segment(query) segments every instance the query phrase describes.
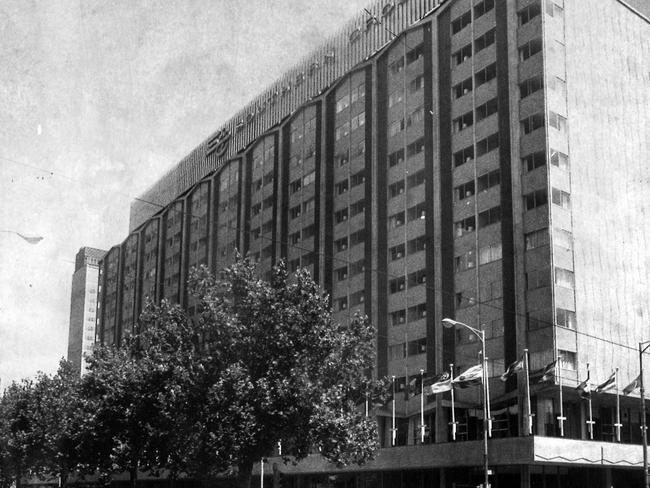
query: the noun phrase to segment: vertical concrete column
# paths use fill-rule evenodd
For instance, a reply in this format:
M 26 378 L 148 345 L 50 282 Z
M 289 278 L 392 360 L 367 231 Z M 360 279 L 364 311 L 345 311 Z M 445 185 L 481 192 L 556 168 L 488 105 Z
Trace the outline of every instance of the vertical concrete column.
M 604 474 L 603 478 L 604 482 L 602 486 L 604 487 L 602 488 L 611 488 L 613 487 L 612 476 L 612 468 L 609 468 L 609 467 L 604 469 Z
M 522 488 L 530 488 L 531 484 L 530 483 L 530 466 L 528 465 L 521 465 L 520 470 L 520 482 L 519 487 Z

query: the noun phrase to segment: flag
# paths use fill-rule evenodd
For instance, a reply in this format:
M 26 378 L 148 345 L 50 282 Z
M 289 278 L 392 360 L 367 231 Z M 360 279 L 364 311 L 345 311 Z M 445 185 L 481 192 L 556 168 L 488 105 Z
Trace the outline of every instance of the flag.
M 454 379 L 452 383 L 457 386 L 461 388 L 465 388 L 477 385 L 481 383 L 483 376 L 483 368 L 481 364 L 471 367 Z
M 640 381 L 641 379 L 639 374 L 628 386 L 626 386 L 623 390 L 624 395 L 628 395 L 638 388 L 640 387 Z
M 448 377 L 446 380 L 443 380 L 433 384 L 429 387 L 427 392 L 430 396 L 452 390 L 452 386 L 451 381 Z
M 558 360 L 554 360 L 554 361 L 548 364 L 543 370 L 539 370 L 533 373 L 531 376 L 535 376 L 542 375 L 538 381 L 540 383 L 549 381 L 554 379 L 555 369 Z
M 594 390 L 598 393 L 603 392 L 612 389 L 616 386 L 616 374 L 614 371 L 606 381 L 598 385 Z
M 406 383 L 405 388 L 405 400 L 407 401 L 411 398 L 419 394 L 420 394 L 420 375 L 410 377 L 410 380 Z
M 587 378 L 576 387 L 576 391 L 580 394 L 578 395 L 583 399 L 589 399 L 591 396 L 591 388 L 589 382 L 589 375 Z
M 506 382 L 511 376 L 515 375 L 517 371 L 523 370 L 524 366 L 524 356 L 510 364 L 506 370 L 500 377 L 502 382 Z

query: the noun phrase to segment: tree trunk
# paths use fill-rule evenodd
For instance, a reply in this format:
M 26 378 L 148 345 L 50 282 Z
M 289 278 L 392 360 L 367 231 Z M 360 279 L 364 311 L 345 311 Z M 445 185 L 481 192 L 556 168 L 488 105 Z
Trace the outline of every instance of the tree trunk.
M 253 463 L 254 462 L 246 460 L 241 462 L 238 466 L 237 483 L 238 488 L 251 488 L 251 483 Z
M 22 488 L 21 478 L 21 474 L 19 471 L 16 475 L 15 486 L 15 488 Z
M 137 488 L 137 467 L 133 468 L 132 467 L 129 471 L 130 483 L 130 488 Z
M 68 474 L 66 470 L 62 470 L 60 473 L 59 478 L 59 488 L 66 488 L 68 480 Z

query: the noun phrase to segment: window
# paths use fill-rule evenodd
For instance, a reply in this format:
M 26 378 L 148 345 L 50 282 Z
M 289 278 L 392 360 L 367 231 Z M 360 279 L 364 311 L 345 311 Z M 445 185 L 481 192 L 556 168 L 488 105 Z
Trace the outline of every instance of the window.
M 549 125 L 561 132 L 566 132 L 566 118 L 552 111 L 549 111 Z
M 420 122 L 423 121 L 424 117 L 424 111 L 423 107 L 418 107 L 408 116 L 407 121 L 407 127 L 411 127 L 411 126 Z
M 294 219 L 300 216 L 301 214 L 301 210 L 302 208 L 300 204 L 298 204 L 290 209 L 290 215 L 291 219 Z
M 406 343 L 402 343 L 398 344 L 389 346 L 389 360 L 395 360 L 402 359 L 406 357 Z
M 355 216 L 356 215 L 364 212 L 365 210 L 365 201 L 362 199 L 354 203 L 350 206 L 351 216 Z
M 336 190 L 339 195 L 343 194 L 347 192 L 349 188 L 349 184 L 347 179 L 345 180 L 337 183 L 336 186 Z
M 472 12 L 468 11 L 463 14 L 452 21 L 452 34 L 455 34 L 461 31 L 465 27 L 471 23 L 471 13 Z
M 390 185 L 389 188 L 389 193 L 391 198 L 395 197 L 403 193 L 405 189 L 405 185 L 403 180 L 397 182 Z
M 529 250 L 541 247 L 549 244 L 549 234 L 547 228 L 537 230 L 524 234 L 525 245 L 525 249 Z
M 315 182 L 316 176 L 316 175 L 315 171 L 312 171 L 304 176 L 303 181 L 303 186 L 305 187 Z
M 256 216 L 260 214 L 262 207 L 262 205 L 263 204 L 259 203 L 254 205 L 251 207 L 251 212 L 252 216 Z
M 274 180 L 274 174 L 270 172 L 263 176 L 263 185 L 267 185 L 273 182 Z
M 458 132 L 464 129 L 473 125 L 473 113 L 474 112 L 470 111 L 453 120 L 453 128 L 454 132 Z
M 574 352 L 562 350 L 558 349 L 558 357 L 560 361 L 560 368 L 563 369 L 575 371 L 576 369 L 576 353 Z
M 534 18 L 541 14 L 541 8 L 540 3 L 536 2 L 524 8 L 518 12 L 519 21 L 519 25 L 524 25 L 529 22 Z
M 315 206 L 315 198 L 311 198 L 303 202 L 303 212 L 306 213 L 314 210 Z
M 365 270 L 365 259 L 362 259 L 358 261 L 350 264 L 350 276 L 355 276 L 364 272 Z
M 480 228 L 497 223 L 501 221 L 501 211 L 500 206 L 494 207 L 479 213 L 478 218 L 478 222 Z
M 350 152 L 346 151 L 345 152 L 338 155 L 336 157 L 338 161 L 338 165 L 339 167 L 347 165 L 349 161 L 349 153 Z
M 454 256 L 454 268 L 455 272 L 461 272 L 466 270 L 475 268 L 476 264 L 475 252 L 469 250 L 468 252 L 458 256 Z
M 352 175 L 350 179 L 351 183 L 351 187 L 354 187 L 364 183 L 365 179 L 365 174 L 364 170 L 362 170 Z
M 390 317 L 391 315 L 391 322 L 392 326 L 395 326 L 403 324 L 406 322 L 406 310 L 402 309 L 397 311 L 391 312 Z
M 424 183 L 426 179 L 426 171 L 423 169 L 407 177 L 407 185 L 409 189 L 416 187 Z
M 423 44 L 419 44 L 412 49 L 406 53 L 406 64 L 410 64 L 422 58 L 423 56 L 424 45 Z
M 336 240 L 334 244 L 337 251 L 338 252 L 345 251 L 348 247 L 348 237 L 344 237 L 337 240 Z
M 452 58 L 455 64 L 459 65 L 470 58 L 471 58 L 472 54 L 472 46 L 473 45 L 469 44 L 452 54 Z
M 274 203 L 274 197 L 272 196 L 268 196 L 270 197 L 265 198 L 262 203 L 264 209 L 272 208 Z
M 543 113 L 538 113 L 529 116 L 521 121 L 521 129 L 524 134 L 528 134 L 544 125 L 544 117 Z
M 389 227 L 392 228 L 396 228 L 401 226 L 405 224 L 405 213 L 402 211 L 389 217 Z
M 350 105 L 350 97 L 348 93 L 337 99 L 336 106 L 336 112 L 338 113 L 342 111 Z
M 522 164 L 526 169 L 527 171 L 531 171 L 537 168 L 544 166 L 546 163 L 546 156 L 545 151 L 539 151 L 528 155 L 522 158 Z
M 389 67 L 390 70 L 392 74 L 397 74 L 403 70 L 404 66 L 404 60 L 403 58 L 399 58 L 399 59 L 392 63 Z
M 572 329 L 576 329 L 576 312 L 557 307 L 556 310 L 556 319 L 555 321 L 558 326 L 560 326 Z
M 391 123 L 389 127 L 389 136 L 394 136 L 400 132 L 404 130 L 405 126 L 404 119 L 400 119 Z
M 551 156 L 550 160 L 552 165 L 564 170 L 569 170 L 569 159 L 567 155 L 557 150 L 551 149 Z
M 456 222 L 455 223 L 455 229 L 457 238 L 465 234 L 473 232 L 476 228 L 475 221 L 476 220 L 474 216 L 472 216 Z
M 418 76 L 413 80 L 409 83 L 409 91 L 411 94 L 416 92 L 422 89 L 424 85 L 424 77 L 425 76 L 422 75 Z
M 407 248 L 409 255 L 413 254 L 417 252 L 422 251 L 426 249 L 426 236 L 421 236 L 416 238 L 412 239 L 407 242 Z
M 338 281 L 341 281 L 347 279 L 348 275 L 348 270 L 347 265 L 343 267 L 339 268 L 335 271 L 336 275 Z
M 464 80 L 453 87 L 453 91 L 455 98 L 459 98 L 472 91 L 472 79 L 471 77 Z
M 454 300 L 456 309 L 460 309 L 468 307 L 474 305 L 476 300 L 471 292 L 467 291 L 468 292 L 459 292 L 455 293 Z
M 399 245 L 391 247 L 389 251 L 390 256 L 393 261 L 400 259 L 405 256 L 405 245 L 403 244 L 399 244 Z
M 478 192 L 485 191 L 492 187 L 500 184 L 500 171 L 498 169 L 483 175 L 478 178 Z
M 403 97 L 403 90 L 401 89 L 397 89 L 389 95 L 388 102 L 388 104 L 389 108 L 402 101 Z
M 336 223 L 339 223 L 347 221 L 348 217 L 348 209 L 346 208 L 341 210 L 340 210 L 335 213 L 335 217 Z
M 407 316 L 409 321 L 414 321 L 422 319 L 426 317 L 426 303 L 421 303 L 423 304 L 416 305 L 408 308 Z
M 546 14 L 552 17 L 562 17 L 563 13 L 563 6 L 559 5 L 552 0 L 546 0 L 546 6 L 545 10 Z
M 295 193 L 301 189 L 302 187 L 302 179 L 297 179 L 290 183 L 290 193 Z
M 289 235 L 289 240 L 292 245 L 293 245 L 297 244 L 300 240 L 300 231 L 299 231 Z
M 474 44 L 476 54 L 477 53 L 495 43 L 495 29 L 491 29 L 484 34 L 479 37 L 475 39 Z
M 479 248 L 479 264 L 485 264 L 502 259 L 502 246 L 500 242 L 496 244 L 490 245 Z
M 496 63 L 493 63 L 476 72 L 474 77 L 476 86 L 479 86 L 495 78 L 497 74 Z
M 474 11 L 475 19 L 485 14 L 494 8 L 495 4 L 495 0 L 484 0 L 474 6 Z
M 407 219 L 409 222 L 414 220 L 421 219 L 425 219 L 426 215 L 425 204 L 421 203 L 407 209 Z
M 408 356 L 412 356 L 426 353 L 427 346 L 427 342 L 426 338 L 422 338 L 417 340 L 409 341 L 407 347 L 407 352 Z
M 351 119 L 351 130 L 354 130 L 361 127 L 365 125 L 365 112 L 361 112 L 361 113 Z
M 573 238 L 571 232 L 563 229 L 557 228 L 553 228 L 553 241 L 554 245 L 567 249 L 572 250 L 573 248 Z
M 467 162 L 471 161 L 474 157 L 474 150 L 473 146 L 469 146 L 459 151 L 454 154 L 454 166 L 457 167 Z
M 543 89 L 543 79 L 542 74 L 528 79 L 523 82 L 519 84 L 520 90 L 520 94 L 522 100 L 533 93 Z
M 555 285 L 566 288 L 574 289 L 574 274 L 573 272 L 559 267 L 555 267 Z
M 454 190 L 455 195 L 457 200 L 462 200 L 469 197 L 473 196 L 475 193 L 475 184 L 473 180 L 457 186 Z
M 531 290 L 544 287 L 548 287 L 550 284 L 550 274 L 548 269 L 533 270 L 526 273 L 526 289 Z
M 257 191 L 261 190 L 263 186 L 263 182 L 262 178 L 258 178 L 260 179 L 255 180 L 252 185 L 255 191 Z
M 356 306 L 361 305 L 364 303 L 365 299 L 365 291 L 361 290 L 350 295 L 350 300 L 351 306 Z
M 348 306 L 348 301 L 347 297 L 342 297 L 337 300 L 337 307 L 339 311 L 347 310 Z
M 424 138 L 420 138 L 407 146 L 407 157 L 412 157 L 424 151 Z
M 365 229 L 360 229 L 350 235 L 350 246 L 353 247 L 358 244 L 363 243 L 365 243 L 366 233 L 365 234 Z
M 497 97 L 493 99 L 488 101 L 481 105 L 476 108 L 476 120 L 477 122 L 486 118 L 498 111 L 498 104 Z
M 499 147 L 499 134 L 495 133 L 481 140 L 476 143 L 476 152 L 477 156 L 481 156 Z
M 568 193 L 552 187 L 552 203 L 561 207 L 565 209 L 571 209 L 570 194 Z
M 357 155 L 358 156 L 364 154 L 365 154 L 365 140 L 361 141 L 357 144 L 356 156 Z
M 547 190 L 545 189 L 541 189 L 532 192 L 524 196 L 526 210 L 531 210 L 537 207 L 547 204 L 548 199 Z
M 519 55 L 520 61 L 524 61 L 542 50 L 542 42 L 541 38 L 537 38 L 530 41 L 524 45 L 519 48 Z
M 393 167 L 403 162 L 404 160 L 404 151 L 405 150 L 401 149 L 399 150 L 394 152 L 389 155 L 388 157 L 389 167 Z
M 391 294 L 397 293 L 405 290 L 406 284 L 406 282 L 405 277 L 398 277 L 400 278 L 396 278 L 389 281 L 389 289 Z
M 344 137 L 348 136 L 350 132 L 350 122 L 346 122 L 340 126 L 336 128 L 335 133 L 335 137 L 337 141 Z

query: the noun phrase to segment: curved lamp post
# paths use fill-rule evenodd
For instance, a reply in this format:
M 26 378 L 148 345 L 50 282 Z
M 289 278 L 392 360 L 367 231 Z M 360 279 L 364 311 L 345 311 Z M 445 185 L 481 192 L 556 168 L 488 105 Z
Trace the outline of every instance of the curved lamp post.
M 483 488 L 489 488 L 488 446 L 488 410 L 489 394 L 487 374 L 487 360 L 486 355 L 485 332 L 458 321 L 445 317 L 442 321 L 443 326 L 447 328 L 454 328 L 460 326 L 465 327 L 478 337 L 482 345 L 482 369 L 483 403 L 483 413 L 484 417 L 483 428 L 484 441 L 483 444 L 484 450 L 483 455 L 484 479 Z
M 30 244 L 34 245 L 40 242 L 43 238 L 44 237 L 38 236 L 27 236 L 20 233 L 16 231 L 10 230 L 0 230 L 0 233 L 6 233 L 15 234 Z
M 650 488 L 650 482 L 648 474 L 647 447 L 648 449 L 647 437 L 646 412 L 645 399 L 645 394 L 643 374 L 643 353 L 650 348 L 650 341 L 648 341 L 639 343 L 639 379 L 640 391 L 641 409 L 642 431 L 643 453 L 644 488 Z

